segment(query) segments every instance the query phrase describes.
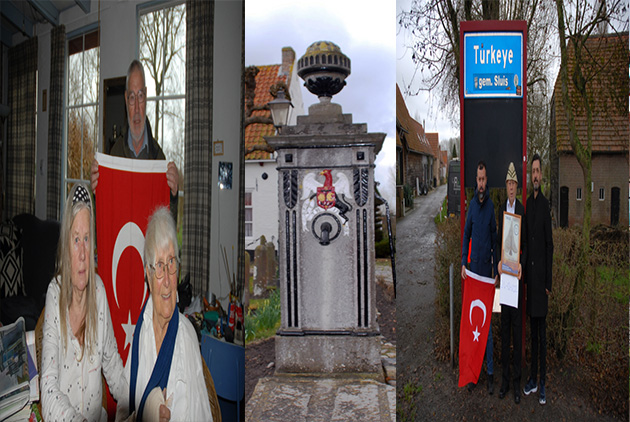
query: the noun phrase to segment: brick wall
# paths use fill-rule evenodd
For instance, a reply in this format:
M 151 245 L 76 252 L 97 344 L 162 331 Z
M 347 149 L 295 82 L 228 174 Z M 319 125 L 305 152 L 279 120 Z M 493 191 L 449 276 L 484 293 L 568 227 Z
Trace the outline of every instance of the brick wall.
M 584 187 L 584 177 L 580 166 L 573 155 L 563 154 L 559 156 L 559 187 L 555 201 L 560 199 L 560 189 L 564 186 L 569 188 L 568 198 L 569 210 L 569 227 L 582 224 L 583 214 L 583 206 L 585 195 L 592 194 L 592 205 L 591 226 L 602 224 L 610 225 L 611 211 L 611 188 L 616 187 L 620 188 L 619 223 L 621 227 L 627 227 L 629 222 L 628 217 L 628 177 L 629 173 L 628 162 L 628 153 L 624 154 L 602 154 L 594 155 L 592 163 L 592 171 L 593 191 Z M 576 197 L 578 187 L 582 189 L 582 200 L 578 201 Z M 599 189 L 604 187 L 604 201 L 599 200 Z
M 418 178 L 421 185 L 424 180 L 424 166 L 426 163 L 426 156 L 413 153 L 407 154 L 407 162 L 405 183 L 410 185 L 415 191 L 416 185 L 416 178 Z

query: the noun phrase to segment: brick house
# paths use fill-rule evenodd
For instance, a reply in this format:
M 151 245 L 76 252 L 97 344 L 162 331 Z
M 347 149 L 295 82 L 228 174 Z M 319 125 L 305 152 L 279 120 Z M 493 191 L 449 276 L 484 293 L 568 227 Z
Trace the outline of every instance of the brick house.
M 442 165 L 441 158 L 441 154 L 439 146 L 439 133 L 431 133 L 427 132 L 426 135 L 428 141 L 431 147 L 432 152 L 435 158 L 434 164 L 430 170 L 431 172 L 431 186 L 436 187 L 440 185 L 440 168 Z
M 418 187 L 431 181 L 434 163 L 437 163 L 436 158 L 426 137 L 423 126 L 410 116 L 399 88 L 397 84 L 396 89 L 396 173 L 397 192 L 402 189 L 402 186 L 407 185 L 411 186 L 417 194 Z
M 262 235 L 277 248 L 278 234 L 278 184 L 275 153 L 263 137 L 276 134 L 267 104 L 274 99 L 271 92 L 281 87 L 288 89 L 288 96 L 294 107 L 290 113 L 289 124 L 295 125 L 297 116 L 304 114 L 300 82 L 297 75 L 297 66 L 295 66 L 295 51 L 290 47 L 283 47 L 282 52 L 282 63 L 248 67 L 245 72 L 245 126 L 244 133 L 245 141 L 245 191 L 244 195 L 245 211 L 245 249 L 252 254 Z
M 551 132 L 550 136 L 551 160 L 551 204 L 556 226 L 564 227 L 581 225 L 584 213 L 583 200 L 585 195 L 592 195 L 592 209 L 591 226 L 599 224 L 628 227 L 628 186 L 626 177 L 629 173 L 629 160 L 628 87 L 628 32 L 620 35 L 616 34 L 591 36 L 586 42 L 587 53 L 583 51 L 582 57 L 593 57 L 585 67 L 585 75 L 596 73 L 592 80 L 587 83 L 587 90 L 592 96 L 592 186 L 584 186 L 583 172 L 570 146 L 568 124 L 561 98 L 561 84 L 559 75 L 556 80 L 551 106 Z M 586 111 L 578 102 L 573 83 L 569 82 L 569 95 L 575 105 L 574 109 L 578 135 L 585 145 L 587 137 Z M 569 47 L 569 78 L 573 73 L 574 59 Z M 604 67 L 603 71 L 597 70 Z

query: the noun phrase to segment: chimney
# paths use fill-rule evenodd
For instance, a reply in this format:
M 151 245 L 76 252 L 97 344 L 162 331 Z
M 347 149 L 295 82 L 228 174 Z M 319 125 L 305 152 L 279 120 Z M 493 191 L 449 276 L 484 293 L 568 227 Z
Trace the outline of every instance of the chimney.
M 290 47 L 282 47 L 282 61 L 281 70 L 282 74 L 289 75 L 295 60 L 295 51 Z

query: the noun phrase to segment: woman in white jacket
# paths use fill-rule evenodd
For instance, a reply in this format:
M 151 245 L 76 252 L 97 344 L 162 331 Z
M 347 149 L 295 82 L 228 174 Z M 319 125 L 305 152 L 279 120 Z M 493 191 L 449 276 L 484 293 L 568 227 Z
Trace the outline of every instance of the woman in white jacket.
M 104 286 L 94 269 L 94 223 L 92 199 L 85 185 L 77 183 L 71 190 L 67 200 L 61 228 L 57 258 L 57 268 L 56 275 L 49 285 L 46 298 L 45 319 L 44 323 L 41 377 L 41 392 L 43 419 L 51 421 L 107 421 L 107 414 L 102 405 L 102 387 L 101 374 L 104 374 L 110 390 L 122 410 L 127 408 L 129 386 L 118 351 L 114 334 Z
M 202 360 L 197 336 L 191 322 L 179 313 L 177 306 L 177 277 L 179 265 L 177 237 L 174 221 L 168 209 L 161 207 L 151 216 L 147 227 L 144 249 L 145 272 L 150 294 L 135 327 L 133 340 L 125 369 L 130 384 L 129 411 L 139 420 L 212 421 L 212 417 L 203 372 Z

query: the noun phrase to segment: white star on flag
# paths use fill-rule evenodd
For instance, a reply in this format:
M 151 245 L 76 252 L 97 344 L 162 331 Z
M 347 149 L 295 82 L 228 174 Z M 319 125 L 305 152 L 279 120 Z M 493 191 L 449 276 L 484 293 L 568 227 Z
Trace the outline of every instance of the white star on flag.
M 478 337 L 479 339 L 480 332 L 478 332 L 478 327 L 476 327 L 476 328 L 473 332 L 474 337 L 473 341 L 475 341 L 479 342 Z
M 126 323 L 121 324 L 122 327 L 125 333 L 125 341 L 123 349 L 124 350 L 126 349 L 128 344 L 131 344 L 133 340 L 133 336 L 135 328 L 135 324 L 131 323 L 130 313 L 129 311 L 128 318 L 128 322 Z

